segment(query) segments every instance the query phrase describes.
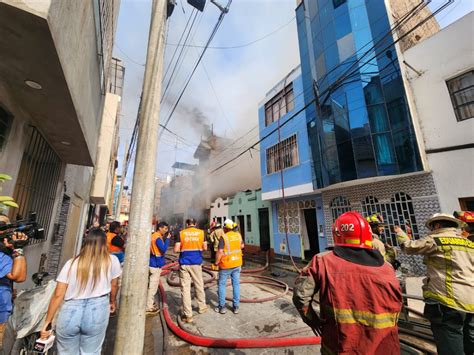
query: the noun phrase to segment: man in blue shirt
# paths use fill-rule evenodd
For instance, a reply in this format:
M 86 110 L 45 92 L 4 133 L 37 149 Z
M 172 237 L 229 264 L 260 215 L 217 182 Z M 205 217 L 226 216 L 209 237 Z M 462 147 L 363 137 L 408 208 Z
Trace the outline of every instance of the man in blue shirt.
M 156 227 L 156 232 L 152 234 L 151 241 L 150 250 L 149 273 L 149 285 L 147 299 L 146 311 L 147 315 L 155 315 L 159 310 L 154 302 L 156 293 L 157 292 L 160 280 L 161 269 L 165 264 L 165 254 L 168 248 L 170 239 L 167 236 L 169 227 L 166 222 L 159 222 Z
M 13 282 L 21 283 L 25 281 L 27 273 L 26 261 L 22 248 L 15 249 L 11 241 L 20 240 L 24 240 L 28 238 L 22 233 L 15 233 L 9 238 L 3 238 L 2 234 L 10 232 L 8 230 L 0 232 L 0 309 L 0 349 L 3 349 L 3 338 L 8 319 L 13 310 L 12 297 Z M 0 225 L 10 224 L 10 221 L 7 216 L 0 214 Z

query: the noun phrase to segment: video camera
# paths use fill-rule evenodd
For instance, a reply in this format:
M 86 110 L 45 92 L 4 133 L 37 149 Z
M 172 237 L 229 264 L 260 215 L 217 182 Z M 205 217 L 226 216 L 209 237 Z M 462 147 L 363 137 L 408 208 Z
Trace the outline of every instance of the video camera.
M 45 236 L 43 227 L 37 223 L 37 213 L 32 211 L 29 215 L 28 219 L 18 220 L 14 223 L 8 224 L 0 224 L 0 238 L 3 242 L 3 238 L 9 238 L 9 243 L 13 244 L 14 248 L 22 248 L 27 245 L 29 239 L 44 239 Z M 26 240 L 13 240 L 12 236 L 16 233 L 21 233 L 25 234 L 29 238 Z

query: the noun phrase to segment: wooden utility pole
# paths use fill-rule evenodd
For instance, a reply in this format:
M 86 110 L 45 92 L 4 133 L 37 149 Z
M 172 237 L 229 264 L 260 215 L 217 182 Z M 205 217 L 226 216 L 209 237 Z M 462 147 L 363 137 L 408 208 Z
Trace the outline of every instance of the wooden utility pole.
M 149 269 L 149 254 L 155 183 L 156 157 L 158 142 L 159 119 L 165 40 L 165 29 L 168 1 L 162 0 L 153 0 L 142 100 L 133 181 L 133 185 L 130 209 L 129 230 L 123 274 L 119 307 L 118 327 L 116 335 L 114 354 L 142 354 L 144 344 L 146 299 Z

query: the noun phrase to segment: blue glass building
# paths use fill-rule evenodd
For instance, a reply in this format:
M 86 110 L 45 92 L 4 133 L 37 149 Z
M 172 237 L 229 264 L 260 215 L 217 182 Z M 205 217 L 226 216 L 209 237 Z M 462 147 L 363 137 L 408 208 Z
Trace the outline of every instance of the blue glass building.
M 376 0 L 312 0 L 303 2 L 296 9 L 302 73 L 306 104 L 316 99 L 316 110 L 309 108 L 307 112 L 308 127 L 315 170 L 315 187 L 321 188 L 344 181 L 370 177 L 408 173 L 423 170 L 409 111 L 399 65 L 384 1 Z

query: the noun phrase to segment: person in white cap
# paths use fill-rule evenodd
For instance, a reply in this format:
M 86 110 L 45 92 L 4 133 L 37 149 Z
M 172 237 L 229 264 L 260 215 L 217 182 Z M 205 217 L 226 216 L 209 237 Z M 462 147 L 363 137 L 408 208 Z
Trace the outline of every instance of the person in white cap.
M 423 296 L 425 300 L 425 307 L 424 314 L 430 322 L 439 355 L 473 354 L 474 348 L 474 243 L 461 235 L 462 221 L 449 214 L 435 214 L 427 221 L 426 225 L 430 232 L 426 237 L 418 240 L 411 240 L 398 225 L 394 228 L 402 251 L 408 254 L 419 254 L 424 255 L 424 262 L 427 266 L 427 277 L 424 281 L 423 290 Z

